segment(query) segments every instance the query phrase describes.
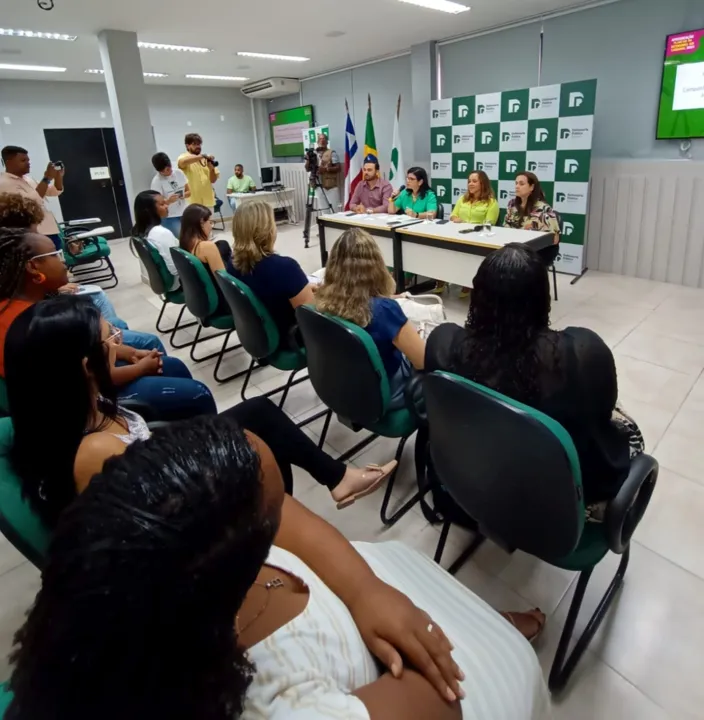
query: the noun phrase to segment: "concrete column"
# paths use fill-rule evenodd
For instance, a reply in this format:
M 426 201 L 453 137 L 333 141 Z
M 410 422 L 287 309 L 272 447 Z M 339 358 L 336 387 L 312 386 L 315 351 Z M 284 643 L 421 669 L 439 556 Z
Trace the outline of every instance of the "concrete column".
M 103 68 L 124 176 L 131 212 L 135 195 L 142 190 L 149 189 L 154 172 L 150 158 L 157 151 L 148 107 L 147 94 L 136 33 L 112 30 L 102 30 L 98 36 Z
M 436 41 L 430 41 L 411 47 L 411 73 L 413 132 L 414 143 L 413 152 L 413 158 L 415 163 L 428 168 L 430 161 L 430 101 L 438 98 Z

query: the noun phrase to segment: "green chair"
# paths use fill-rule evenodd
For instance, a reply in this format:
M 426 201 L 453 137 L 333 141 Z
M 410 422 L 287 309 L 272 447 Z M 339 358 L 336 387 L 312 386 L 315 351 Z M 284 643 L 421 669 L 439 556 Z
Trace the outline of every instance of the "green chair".
M 549 677 L 550 690 L 557 692 L 563 689 L 605 616 L 622 582 L 628 564 L 630 540 L 648 505 L 658 476 L 658 462 L 644 453 L 633 458 L 629 474 L 616 497 L 608 504 L 604 523 L 586 522 L 579 460 L 572 439 L 560 424 L 538 411 L 487 388 L 450 373 L 436 372 L 425 377 L 423 384 L 429 434 L 429 460 L 439 482 L 461 508 L 477 522 L 482 539 L 488 537 L 510 551 L 519 549 L 558 567 L 580 573 L 570 608 Z M 594 568 L 610 551 L 622 556 L 617 572 L 569 657 L 567 653 L 588 583 Z M 441 554 L 449 529 L 447 522 L 443 528 L 436 558 Z M 476 548 L 479 544 L 476 538 L 471 545 Z
M 241 392 L 242 400 L 246 399 L 245 393 L 252 373 L 257 364 L 270 365 L 282 371 L 291 371 L 285 384 L 264 394 L 267 398 L 282 391 L 279 407 L 283 407 L 291 387 L 306 381 L 307 377 L 294 380 L 296 374 L 307 367 L 306 352 L 304 348 L 284 349 L 280 348 L 281 340 L 279 331 L 269 312 L 246 284 L 235 278 L 224 270 L 220 270 L 215 275 L 216 281 L 231 310 L 237 329 L 238 338 L 252 358 Z
M 67 267 L 78 282 L 85 283 L 110 283 L 105 285 L 105 289 L 111 289 L 118 285 L 118 280 L 114 266 L 110 258 L 111 250 L 106 239 L 99 236 L 91 236 L 89 231 L 70 231 L 61 227 L 59 231 L 64 251 L 64 256 Z
M 321 436 L 321 446 L 325 439 L 333 412 L 337 414 L 340 421 L 355 431 L 363 429 L 370 431 L 372 435 L 345 452 L 339 459 L 344 461 L 354 456 L 379 436 L 400 439 L 395 457 L 399 464 L 406 441 L 418 428 L 416 417 L 409 409 L 390 410 L 390 391 L 388 379 L 377 348 L 369 334 L 357 325 L 337 317 L 322 313 L 310 305 L 297 307 L 296 316 L 306 349 L 310 380 L 317 394 L 329 409 Z M 390 517 L 387 512 L 398 467 L 389 479 L 381 508 L 381 518 L 385 525 L 393 525 L 417 503 L 424 493 L 419 491 Z M 416 468 L 419 460 L 416 452 Z
M 190 356 L 193 361 L 200 362 L 217 357 L 213 378 L 218 382 L 222 383 L 247 374 L 247 369 L 222 378 L 217 375 L 225 353 L 241 348 L 241 343 L 228 349 L 227 344 L 231 335 L 235 330 L 235 322 L 231 312 L 223 312 L 217 290 L 211 274 L 202 262 L 192 254 L 174 246 L 170 251 L 180 278 L 186 306 L 198 322 L 195 340 L 190 349 Z M 196 346 L 199 342 L 212 339 L 221 336 L 225 336 L 220 351 L 198 358 L 194 353 Z M 202 328 L 214 328 L 221 331 L 201 339 Z
M 13 698 L 13 694 L 9 689 L 7 682 L 0 685 L 0 720 L 3 718 Z
M 9 455 L 14 436 L 12 422 L 9 417 L 2 417 L 0 421 L 0 531 L 18 551 L 38 568 L 42 569 L 50 539 L 49 531 L 31 508 L 28 502 L 23 498 L 20 478 L 13 472 Z
M 0 417 L 3 417 L 9 415 L 9 402 L 7 394 L 7 389 L 6 384 L 4 378 L 0 378 Z
M 184 293 L 180 288 L 175 290 L 167 290 L 173 283 L 173 278 L 157 249 L 149 240 L 144 238 L 132 237 L 130 241 L 147 272 L 151 289 L 162 301 L 162 307 L 156 322 L 156 329 L 161 333 L 171 333 L 170 343 L 173 348 L 178 349 L 191 346 L 193 341 L 180 344 L 175 344 L 175 336 L 178 331 L 195 326 L 196 322 L 181 325 L 181 321 L 186 308 Z M 181 309 L 174 327 L 162 328 L 160 326 L 166 308 L 169 303 L 180 305 Z

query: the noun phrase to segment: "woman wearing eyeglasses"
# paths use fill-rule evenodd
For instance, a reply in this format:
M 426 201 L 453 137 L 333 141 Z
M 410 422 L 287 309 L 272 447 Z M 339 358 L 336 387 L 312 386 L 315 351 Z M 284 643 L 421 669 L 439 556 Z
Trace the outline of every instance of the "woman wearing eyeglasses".
M 22 229 L 0 228 L 0 377 L 4 377 L 4 351 L 6 335 L 11 325 L 20 314 L 32 305 L 55 293 L 68 282 L 68 272 L 60 251 L 56 251 L 52 241 L 45 236 Z M 116 358 L 116 364 L 111 371 L 113 381 L 120 390 L 120 395 L 142 400 L 164 419 L 183 419 L 202 414 L 213 414 L 216 410 L 215 402 L 207 386 L 193 379 L 187 367 L 178 359 L 165 356 L 157 350 L 140 350 L 120 343 Z M 113 331 L 114 338 L 121 343 L 122 335 Z

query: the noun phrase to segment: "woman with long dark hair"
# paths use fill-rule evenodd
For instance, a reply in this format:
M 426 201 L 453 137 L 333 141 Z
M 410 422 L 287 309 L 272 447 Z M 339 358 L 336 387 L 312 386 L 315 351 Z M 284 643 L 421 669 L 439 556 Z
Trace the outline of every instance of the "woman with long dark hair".
M 67 296 L 42 302 L 18 318 L 8 333 L 6 373 L 9 406 L 15 432 L 12 460 L 18 475 L 22 478 L 25 494 L 47 525 L 52 526 L 72 499 L 87 486 L 94 474 L 100 471 L 106 459 L 123 452 L 127 444 L 150 435 L 141 417 L 119 407 L 110 371 L 119 347 L 115 334 L 90 303 L 79 298 Z M 289 493 L 293 487 L 291 465 L 301 466 L 330 490 L 333 499 L 341 509 L 380 487 L 397 464 L 394 460 L 382 467 L 370 465 L 364 468 L 356 468 L 330 458 L 267 398 L 254 398 L 225 411 L 245 427 L 266 438 L 276 453 Z M 42 442 L 42 452 L 37 452 L 36 428 L 49 397 L 53 406 L 61 408 L 61 419 Z M 198 383 L 194 390 L 209 399 L 208 414 L 215 414 L 215 405 L 206 386 Z M 46 357 L 57 358 L 51 373 L 46 372 Z
M 181 230 L 179 242 L 182 249 L 193 254 L 210 269 L 212 273 L 219 270 L 225 269 L 232 256 L 232 250 L 228 242 L 223 240 L 211 241 L 211 237 L 213 226 L 211 209 L 199 204 L 195 203 L 188 206 L 184 212 L 181 223 Z
M 504 222 L 504 227 L 554 233 L 554 244 L 537 252 L 547 268 L 553 264 L 559 252 L 560 228 L 556 213 L 546 201 L 545 195 L 539 180 L 533 172 L 523 171 L 516 175 L 515 182 L 515 188 L 516 196 L 509 201 L 507 212 Z
M 389 201 L 388 213 L 395 214 L 400 210 L 410 217 L 424 219 L 434 219 L 438 208 L 437 197 L 430 187 L 428 176 L 424 168 L 415 166 L 409 169 L 406 175 L 406 188 L 392 197 Z
M 547 269 L 538 254 L 521 244 L 512 243 L 486 257 L 475 275 L 468 318 L 463 329 L 452 323 L 442 324 L 430 334 L 426 349 L 425 366 L 427 371 L 442 370 L 453 372 L 531 406 L 558 421 L 570 433 L 579 455 L 586 504 L 600 504 L 613 498 L 627 476 L 630 464 L 631 442 L 637 430 L 635 424 L 626 432 L 623 426 L 632 423 L 616 406 L 618 391 L 615 363 L 610 349 L 597 334 L 586 328 L 569 327 L 561 331 L 550 330 L 550 295 Z
M 168 270 L 173 277 L 172 285 L 168 290 L 174 290 L 180 288 L 180 280 L 169 248 L 178 246 L 178 240 L 171 231 L 162 225 L 162 221 L 168 217 L 169 206 L 164 196 L 153 190 L 139 192 L 134 201 L 134 211 L 135 223 L 131 232 L 133 236 L 149 240 L 157 250 L 164 261 Z
M 430 559 L 398 543 L 351 544 L 332 527 L 286 495 L 275 457 L 262 439 L 238 428 L 229 418 L 201 418 L 162 430 L 110 460 L 58 522 L 42 577 L 42 587 L 23 627 L 16 635 L 10 691 L 14 694 L 5 720 L 107 719 L 231 720 L 261 718 L 296 720 L 400 720 L 458 720 L 462 717 L 543 720 L 550 715 L 550 703 L 537 656 L 513 628 Z

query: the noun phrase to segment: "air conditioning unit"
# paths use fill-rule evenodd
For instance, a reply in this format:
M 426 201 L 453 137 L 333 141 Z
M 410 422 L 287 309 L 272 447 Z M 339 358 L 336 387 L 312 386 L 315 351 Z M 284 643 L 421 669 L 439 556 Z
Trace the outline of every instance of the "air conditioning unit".
M 298 93 L 300 90 L 300 83 L 297 79 L 285 78 L 270 78 L 264 80 L 248 83 L 241 88 L 241 92 L 248 97 L 262 99 L 269 99 L 293 93 Z

